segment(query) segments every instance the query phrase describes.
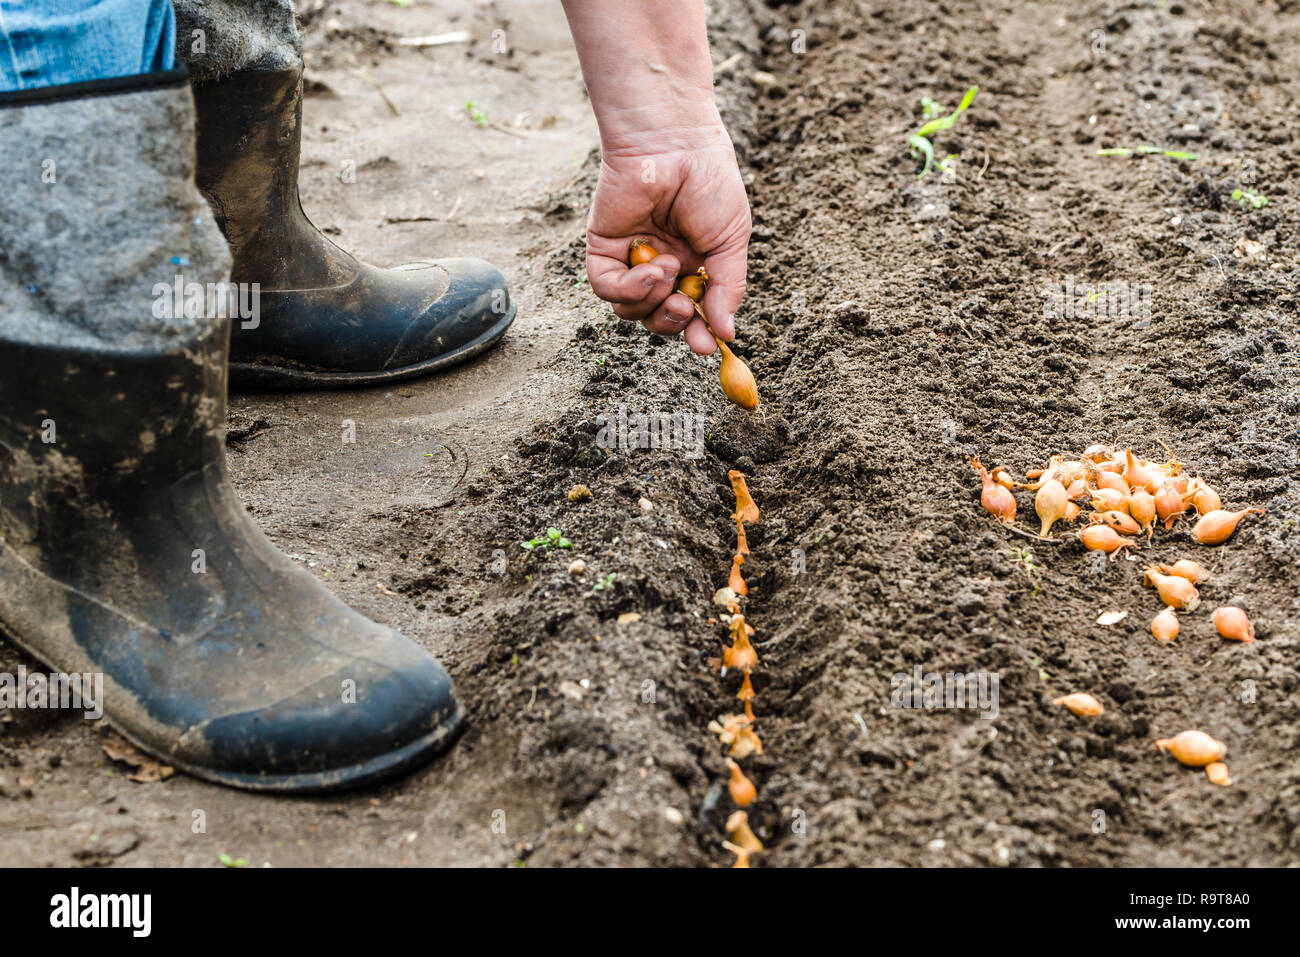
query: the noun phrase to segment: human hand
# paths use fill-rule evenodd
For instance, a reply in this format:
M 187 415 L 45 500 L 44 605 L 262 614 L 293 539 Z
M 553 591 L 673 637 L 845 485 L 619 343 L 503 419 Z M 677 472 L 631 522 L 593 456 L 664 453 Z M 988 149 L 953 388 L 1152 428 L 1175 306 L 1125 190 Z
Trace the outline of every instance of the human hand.
M 618 316 L 639 321 L 651 332 L 669 337 L 682 333 L 691 350 L 706 355 L 716 350 L 713 335 L 726 341 L 734 338 L 734 315 L 745 292 L 748 243 L 751 229 L 750 208 L 733 150 L 718 122 L 709 127 L 707 144 L 694 147 L 679 146 L 667 152 L 651 152 L 652 142 L 605 153 L 587 227 L 587 270 L 593 292 L 610 303 Z M 708 325 L 697 315 L 693 301 L 675 289 L 678 278 L 695 272 L 702 265 L 710 278 L 702 306 Z M 628 256 L 633 239 L 648 239 L 660 255 L 652 261 L 629 269 Z

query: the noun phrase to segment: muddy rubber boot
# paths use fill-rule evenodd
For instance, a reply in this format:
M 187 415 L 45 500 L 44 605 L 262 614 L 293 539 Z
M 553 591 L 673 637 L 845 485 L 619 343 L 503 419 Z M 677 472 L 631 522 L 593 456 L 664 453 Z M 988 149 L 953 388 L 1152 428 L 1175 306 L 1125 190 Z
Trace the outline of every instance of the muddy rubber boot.
M 284 791 L 333 789 L 392 775 L 429 758 L 453 740 L 462 720 L 449 677 L 438 663 L 407 639 L 349 609 L 309 573 L 280 553 L 253 524 L 232 491 L 225 464 L 225 400 L 230 321 L 175 308 L 189 291 L 219 286 L 228 274 L 229 255 L 193 180 L 193 103 L 182 72 L 0 95 L 0 165 L 39 174 L 14 177 L 0 196 L 0 632 L 55 672 L 103 676 L 102 708 L 109 723 L 150 755 L 196 776 L 236 787 Z M 50 177 L 41 178 L 42 158 L 54 158 Z
M 426 375 L 465 361 L 501 339 L 517 312 L 500 271 L 478 259 L 454 259 L 418 262 L 383 270 L 359 262 L 320 233 L 302 211 L 298 190 L 302 89 L 302 67 L 272 71 L 245 71 L 193 86 L 199 118 L 197 181 L 232 249 L 234 282 L 260 285 L 260 316 L 237 324 L 232 336 L 231 387 L 239 391 L 363 386 Z

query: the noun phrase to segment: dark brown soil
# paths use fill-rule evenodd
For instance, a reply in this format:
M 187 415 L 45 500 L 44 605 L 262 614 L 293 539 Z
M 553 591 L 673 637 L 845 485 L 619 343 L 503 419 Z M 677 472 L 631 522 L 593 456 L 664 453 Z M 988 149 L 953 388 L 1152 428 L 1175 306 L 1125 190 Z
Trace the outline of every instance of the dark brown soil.
M 370 148 L 391 158 L 354 194 L 333 183 L 334 153 L 303 174 L 344 243 L 375 260 L 447 252 L 469 235 L 519 254 L 506 268 L 530 312 L 503 351 L 448 379 L 344 396 L 252 397 L 232 404 L 231 459 L 239 490 L 263 529 L 358 609 L 407 633 L 449 665 L 471 718 L 464 740 L 431 767 L 380 790 L 319 799 L 254 798 L 180 778 L 138 786 L 101 756 L 99 736 L 77 720 L 10 722 L 0 747 L 0 856 L 15 863 L 215 864 L 220 852 L 269 864 L 720 865 L 729 801 L 722 750 L 705 725 L 730 710 L 738 681 L 709 667 L 725 636 L 710 598 L 725 581 L 734 534 L 727 469 L 742 469 L 765 517 L 750 529 L 748 618 L 757 630 L 756 714 L 766 753 L 743 762 L 759 793 L 749 818 L 768 848 L 756 865 L 1257 865 L 1295 862 L 1300 841 L 1297 512 L 1300 495 L 1295 126 L 1300 10 L 1298 3 L 808 3 L 777 7 L 715 2 L 715 62 L 732 61 L 720 84 L 752 190 L 756 232 L 737 348 L 760 380 L 765 419 L 733 410 L 718 393 L 715 364 L 613 317 L 582 283 L 581 213 L 591 183 L 590 138 L 559 42 L 518 59 L 519 75 L 499 87 L 504 117 L 547 95 L 568 139 L 550 140 L 545 126 L 498 170 L 533 175 L 526 202 L 493 173 L 480 194 L 465 175 L 470 231 L 439 215 L 428 227 L 374 223 L 417 214 L 424 154 L 470 175 L 480 160 L 437 141 Z M 1232 505 L 1268 508 L 1219 550 L 1195 547 L 1184 522 L 1132 560 L 1098 563 L 1074 541 L 1042 545 L 1000 528 L 981 511 L 970 455 L 1023 471 L 1098 440 L 1157 455 L 1163 440 Z M 399 107 L 447 112 L 446 102 L 419 105 L 416 53 L 357 32 L 325 33 L 324 12 L 309 22 L 309 53 L 346 93 L 348 55 L 370 64 Z M 1142 563 L 1188 555 L 1215 572 L 1175 643 L 1158 646 L 1146 628 L 1159 603 L 1140 583 Z M 922 672 L 991 672 L 1000 678 L 999 714 L 892 707 L 893 676 Z M 705 453 L 600 448 L 596 416 L 627 411 L 705 414 Z M 1149 317 L 1044 318 L 1044 290 L 1068 280 L 1079 285 L 1150 284 Z M 918 174 L 907 147 L 926 95 L 950 107 L 975 83 L 981 93 L 954 127 L 935 136 L 937 157 L 958 154 L 955 178 Z M 1152 740 L 1197 727 L 1226 742 L 1235 785 L 1224 789 L 1152 750 Z M 1216 637 L 1209 612 L 1232 599 L 1249 608 L 1259 639 L 1245 646 Z M 1084 721 L 1048 703 L 1073 690 L 1094 693 L 1108 713 Z M 1098 148 L 1151 144 L 1200 157 L 1097 158 Z M 519 548 L 551 525 L 575 542 L 573 552 Z M 471 85 L 502 67 L 443 50 Z M 1249 213 L 1229 196 L 1244 185 L 1270 201 Z M 545 23 L 550 4 L 518 3 L 505 12 Z M 358 111 L 363 84 L 317 110 Z M 358 445 L 339 448 L 340 419 L 359 421 Z M 1037 589 L 1013 551 L 1028 547 L 1042 576 Z M 1266 250 L 1249 261 L 1233 253 L 1245 236 Z M 564 493 L 579 482 L 595 497 L 571 504 Z M 1093 624 L 1107 610 L 1129 612 L 1118 626 Z M 190 832 L 196 808 L 207 811 L 207 834 Z

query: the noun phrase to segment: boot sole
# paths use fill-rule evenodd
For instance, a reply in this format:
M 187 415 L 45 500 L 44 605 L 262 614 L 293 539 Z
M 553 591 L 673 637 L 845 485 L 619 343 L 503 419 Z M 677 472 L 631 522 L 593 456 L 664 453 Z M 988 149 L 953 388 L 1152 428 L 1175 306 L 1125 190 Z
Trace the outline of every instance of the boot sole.
M 101 720 L 138 749 L 156 759 L 195 778 L 247 791 L 296 794 L 339 791 L 377 783 L 400 775 L 432 760 L 454 743 L 464 728 L 464 708 L 457 700 L 455 710 L 430 733 L 398 749 L 357 764 L 335 769 L 287 774 L 260 774 L 223 771 L 179 762 L 140 740 L 105 715 Z M 0 619 L 0 633 L 28 655 L 48 667 L 54 667 L 19 638 L 16 631 Z
M 512 304 L 502 320 L 476 339 L 449 353 L 405 367 L 371 372 L 340 372 L 318 371 L 282 366 L 230 361 L 229 367 L 229 387 L 232 392 L 266 392 L 356 388 L 389 383 L 426 376 L 462 363 L 482 353 L 502 338 L 516 316 L 517 305 Z

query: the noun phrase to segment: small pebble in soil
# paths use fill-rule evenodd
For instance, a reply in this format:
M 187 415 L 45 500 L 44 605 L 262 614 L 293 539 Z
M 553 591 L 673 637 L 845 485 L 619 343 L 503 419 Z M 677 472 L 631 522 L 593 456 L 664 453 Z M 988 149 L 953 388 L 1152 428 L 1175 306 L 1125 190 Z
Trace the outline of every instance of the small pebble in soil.
M 648 512 L 653 510 L 654 506 L 650 500 L 644 497 L 641 497 L 638 502 L 639 508 L 644 511 Z
M 585 573 L 586 569 L 586 563 L 581 559 L 575 559 L 568 567 L 568 574 L 573 575 L 581 575 Z

